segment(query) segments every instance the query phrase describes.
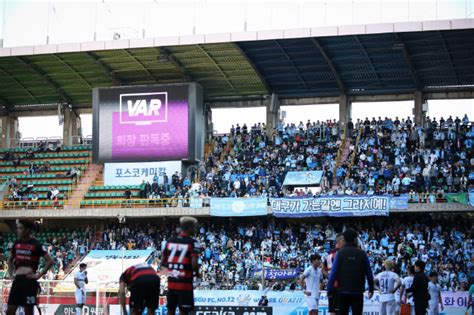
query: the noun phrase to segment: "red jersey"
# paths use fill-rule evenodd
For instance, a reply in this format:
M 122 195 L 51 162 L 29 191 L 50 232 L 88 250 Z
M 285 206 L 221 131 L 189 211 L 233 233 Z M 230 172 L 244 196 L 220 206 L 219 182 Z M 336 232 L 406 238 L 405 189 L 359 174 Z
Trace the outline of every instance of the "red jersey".
M 336 249 L 334 249 L 327 257 L 326 264 L 328 272 L 329 273 L 330 273 L 334 260 L 338 250 Z M 338 285 L 337 283 L 337 279 L 334 284 L 334 286 L 336 289 Z
M 20 267 L 28 267 L 32 268 L 33 272 L 37 271 L 39 264 L 40 258 L 44 256 L 47 252 L 43 246 L 36 238 L 31 238 L 27 241 L 17 240 L 14 244 L 10 251 L 11 255 L 13 259 L 16 270 Z
M 125 270 L 120 277 L 120 282 L 124 282 L 128 286 L 132 286 L 137 283 L 144 282 L 159 281 L 159 277 L 154 269 L 150 265 L 146 264 L 140 264 L 129 267 Z
M 170 238 L 167 242 L 163 254 L 163 266 L 167 267 L 170 271 L 170 274 L 168 280 L 168 289 L 170 290 L 193 291 L 193 276 L 192 257 L 195 257 L 199 255 L 198 246 L 197 242 L 186 234 L 182 233 L 176 237 Z

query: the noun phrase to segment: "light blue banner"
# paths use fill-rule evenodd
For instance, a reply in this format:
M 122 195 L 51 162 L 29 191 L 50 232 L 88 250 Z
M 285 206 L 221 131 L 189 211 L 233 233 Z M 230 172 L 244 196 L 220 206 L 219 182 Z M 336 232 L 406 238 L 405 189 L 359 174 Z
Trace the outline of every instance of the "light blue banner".
M 190 208 L 198 209 L 203 207 L 203 198 L 199 197 L 193 197 L 191 198 L 190 199 Z
M 299 268 L 283 269 L 279 269 L 265 268 L 265 279 L 268 280 L 281 280 L 297 278 L 300 274 L 301 272 Z M 253 271 L 253 278 L 256 278 L 261 279 L 262 277 L 262 269 L 257 269 Z
M 390 197 L 390 209 L 399 210 L 404 210 L 408 209 L 408 201 L 409 199 L 407 194 L 395 197 Z
M 248 216 L 260 216 L 267 215 L 267 198 L 211 198 L 210 205 L 210 215 L 213 216 L 229 217 Z
M 296 172 L 288 172 L 285 177 L 283 184 L 285 186 L 300 186 L 319 185 L 322 179 L 323 173 L 323 171 L 304 171 L 298 172 L 294 171 Z
M 469 192 L 469 201 L 470 205 L 474 207 L 474 189 L 470 189 Z
M 347 216 L 389 216 L 390 198 L 386 196 L 356 197 L 342 196 L 340 197 L 303 198 L 285 198 L 271 199 L 271 206 L 274 217 L 292 217 L 296 218 L 307 217 L 330 216 L 340 217 Z

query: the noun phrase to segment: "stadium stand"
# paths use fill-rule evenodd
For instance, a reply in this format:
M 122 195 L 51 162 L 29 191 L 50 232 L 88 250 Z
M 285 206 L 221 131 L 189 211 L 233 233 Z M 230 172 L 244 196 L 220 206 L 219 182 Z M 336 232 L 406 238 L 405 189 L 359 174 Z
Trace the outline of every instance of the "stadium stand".
M 209 155 L 200 163 L 198 173 L 184 178 L 176 174 L 162 174 L 154 178 L 152 182 L 144 182 L 139 185 L 102 186 L 102 180 L 96 180 L 74 204 L 82 208 L 121 207 L 189 206 L 189 198 L 199 196 L 205 199 L 212 197 L 237 197 L 264 196 L 275 197 L 312 195 L 316 196 L 339 195 L 353 195 L 408 194 L 411 202 L 444 202 L 446 193 L 466 192 L 469 184 L 468 176 L 474 166 L 472 149 L 474 133 L 466 114 L 463 119 L 441 118 L 439 123 L 428 118 L 423 127 L 415 126 L 410 118 L 400 120 L 385 118 L 359 120 L 349 128 L 350 137 L 340 139 L 338 123 L 334 120 L 285 125 L 280 121 L 270 138 L 266 135 L 265 124 L 256 124 L 249 129 L 245 124 L 233 126 L 228 134 L 216 136 L 209 146 Z M 80 176 L 81 172 L 85 172 L 90 161 L 90 146 L 63 147 L 60 152 L 53 148 L 40 152 L 27 148 L 16 148 L 3 151 L 4 157 L 0 170 L 1 177 L 10 181 L 10 191 L 3 204 L 5 209 L 44 207 L 64 207 L 64 201 L 53 202 L 49 192 L 59 189 L 58 199 L 63 200 L 69 197 L 77 182 L 69 177 L 71 169 Z M 282 188 L 282 184 L 287 171 L 325 170 L 320 191 L 315 192 Z M 192 183 L 200 183 L 195 188 Z
M 90 162 L 91 152 L 91 146 L 47 147 L 40 143 L 36 148 L 15 148 L 2 150 L 3 156 L 3 162 L 0 163 L 0 174 L 2 180 L 5 181 L 3 199 L 3 209 L 34 208 L 49 208 L 51 207 L 60 208 L 64 206 L 64 200 L 69 197 L 80 179 L 81 175 L 85 173 Z
M 253 272 L 264 264 L 266 268 L 286 269 L 291 268 L 304 268 L 311 253 L 318 252 L 325 256 L 333 247 L 336 234 L 349 226 L 357 228 L 361 235 L 361 244 L 369 254 L 370 260 L 375 273 L 383 269 L 383 260 L 390 258 L 397 262 L 397 271 L 403 275 L 407 274 L 407 267 L 417 259 L 421 259 L 427 262 L 427 270 L 440 272 L 440 280 L 443 290 L 456 291 L 465 290 L 468 284 L 468 279 L 473 270 L 471 257 L 473 249 L 472 227 L 466 217 L 453 215 L 437 216 L 410 214 L 381 219 L 349 219 L 314 220 L 310 222 L 292 223 L 284 220 L 260 219 L 228 221 L 214 218 L 202 219 L 197 236 L 201 247 L 200 252 L 201 273 L 204 277 L 199 285 L 201 289 L 234 289 L 243 290 L 255 288 L 260 282 L 260 278 Z M 91 249 L 156 249 L 155 256 L 159 263 L 163 241 L 176 232 L 177 222 L 173 220 L 165 222 L 161 220 L 152 222 L 137 221 L 119 225 L 111 222 L 84 227 L 64 228 L 48 228 L 38 233 L 38 238 L 47 246 L 55 259 L 55 267 L 48 275 L 48 279 L 60 279 L 71 269 L 71 265 L 75 263 Z M 296 279 L 287 281 L 267 282 L 267 286 L 273 290 L 288 290 L 297 288 Z M 15 238 L 14 234 L 0 234 L 0 247 L 7 251 Z
M 356 124 L 362 132 L 355 159 L 355 163 L 351 165 L 350 172 L 345 180 L 341 190 L 346 194 L 377 194 L 392 193 L 396 194 L 409 193 L 411 200 L 417 199 L 426 201 L 431 196 L 439 199 L 443 198 L 444 193 L 459 192 L 466 192 L 469 184 L 468 177 L 473 168 L 473 153 L 472 148 L 474 137 L 473 131 L 466 114 L 462 121 L 458 118 L 454 121 L 451 116 L 445 121 L 442 117 L 439 124 L 435 119 L 427 119 L 424 126 L 415 126 L 410 118 L 401 121 L 397 118 L 393 121 L 387 118 L 383 120 L 367 119 Z

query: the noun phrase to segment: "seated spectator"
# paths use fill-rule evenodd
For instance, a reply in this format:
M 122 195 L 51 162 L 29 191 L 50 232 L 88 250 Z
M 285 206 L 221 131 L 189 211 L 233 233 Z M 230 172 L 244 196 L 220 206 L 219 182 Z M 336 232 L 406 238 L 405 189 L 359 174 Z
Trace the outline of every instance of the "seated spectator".
M 44 152 L 46 148 L 46 146 L 45 142 L 41 141 L 40 141 L 37 146 L 37 152 Z
M 35 162 L 30 162 L 28 168 L 28 173 L 29 175 L 33 175 L 37 172 L 38 168 L 38 167 Z
M 33 192 L 33 193 L 30 200 L 27 205 L 27 208 L 31 209 L 35 209 L 37 207 L 38 203 L 38 196 L 36 192 Z
M 16 167 L 20 167 L 21 165 L 21 161 L 22 161 L 20 156 L 18 156 L 14 159 L 13 164 L 15 167 L 16 169 Z
M 18 186 L 18 182 L 16 178 L 15 177 L 11 177 L 13 178 L 10 178 L 10 181 L 9 186 L 12 188 L 14 188 Z
M 34 158 L 34 152 L 31 147 L 30 150 L 29 148 L 25 154 L 25 156 L 27 159 L 31 159 Z
M 127 187 L 124 193 L 125 200 L 126 199 L 131 199 L 132 192 L 131 191 L 129 187 Z
M 76 179 L 79 174 L 80 174 L 80 170 L 79 169 L 75 167 L 71 167 L 71 169 L 69 169 L 66 173 L 66 177 L 73 179 Z
M 5 152 L 5 153 L 3 157 L 3 161 L 6 162 L 10 161 L 12 159 L 12 155 L 10 151 L 9 151 Z

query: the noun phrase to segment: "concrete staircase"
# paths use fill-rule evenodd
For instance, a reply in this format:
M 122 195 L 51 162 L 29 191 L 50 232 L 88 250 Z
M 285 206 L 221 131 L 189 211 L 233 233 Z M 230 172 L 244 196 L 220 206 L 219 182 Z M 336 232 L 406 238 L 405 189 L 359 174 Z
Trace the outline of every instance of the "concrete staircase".
M 349 163 L 348 159 L 350 152 L 351 140 L 350 138 L 346 138 L 343 142 L 338 155 L 338 159 L 335 167 L 333 172 L 334 176 L 332 190 L 336 190 L 338 187 L 336 179 L 336 172 L 337 170 L 341 165 L 345 163 Z
M 88 190 L 90 186 L 99 181 L 103 182 L 102 178 L 103 174 L 103 165 L 95 164 L 90 164 L 85 175 L 82 176 L 80 181 L 78 185 L 74 190 L 69 198 L 65 204 L 64 209 L 76 209 L 80 207 L 80 203 L 83 199 Z
M 344 163 L 350 162 L 346 159 L 349 157 L 351 143 L 351 139 L 349 138 L 345 140 L 344 145 L 341 152 L 340 159 L 338 167 Z

